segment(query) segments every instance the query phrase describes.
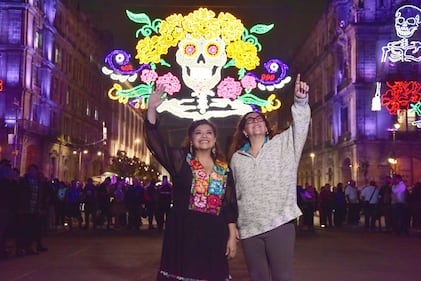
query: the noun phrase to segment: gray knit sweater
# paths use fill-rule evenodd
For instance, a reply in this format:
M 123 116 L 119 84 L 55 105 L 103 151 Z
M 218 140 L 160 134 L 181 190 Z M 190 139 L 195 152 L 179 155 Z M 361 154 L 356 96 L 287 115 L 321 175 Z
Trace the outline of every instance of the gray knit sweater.
M 230 163 L 235 182 L 239 212 L 238 225 L 241 239 L 248 238 L 271 230 L 300 216 L 301 212 L 297 205 L 296 190 L 298 165 L 307 136 L 310 120 L 311 111 L 308 102 L 308 98 L 302 99 L 296 98 L 291 108 L 293 120 L 292 124 L 288 129 L 277 135 L 264 144 L 256 158 L 246 151 L 240 150 L 235 152 Z

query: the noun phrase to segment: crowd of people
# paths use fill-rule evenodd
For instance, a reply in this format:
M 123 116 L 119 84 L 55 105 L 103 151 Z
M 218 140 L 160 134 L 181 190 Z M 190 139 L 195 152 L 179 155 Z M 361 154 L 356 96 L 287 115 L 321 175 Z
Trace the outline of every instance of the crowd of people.
M 47 233 L 53 231 L 70 231 L 75 228 L 83 230 L 92 229 L 113 229 L 126 228 L 130 230 L 139 230 L 142 223 L 142 217 L 149 222 L 147 228 L 162 231 L 165 227 L 166 218 L 172 203 L 172 185 L 164 174 L 161 182 L 151 181 L 145 179 L 132 178 L 130 184 L 126 179 L 106 177 L 101 183 L 97 184 L 90 178 L 84 183 L 74 179 L 71 183 L 66 183 L 57 179 L 50 180 L 44 176 L 36 165 L 30 165 L 23 176 L 19 176 L 19 171 L 13 168 L 8 160 L 1 160 L 0 165 L 0 257 L 7 257 L 13 255 L 22 256 L 39 254 L 48 250 L 43 241 L 43 236 Z
M 324 228 L 329 227 L 342 227 L 344 224 L 352 226 L 357 226 L 362 224 L 367 231 L 382 231 L 394 233 L 401 236 L 407 236 L 411 228 L 418 232 L 421 232 L 421 182 L 417 182 L 414 186 L 408 187 L 404 182 L 401 175 L 396 174 L 392 177 L 387 176 L 382 184 L 378 185 L 375 181 L 369 181 L 368 185 L 361 187 L 357 187 L 355 180 L 349 180 L 346 185 L 339 183 L 333 187 L 329 184 L 326 184 L 317 190 L 310 184 L 306 183 L 304 187 L 297 185 L 297 200 L 303 214 L 298 223 L 299 228 L 305 230 L 314 230 L 315 223 L 314 218 L 316 213 L 319 217 L 320 227 Z

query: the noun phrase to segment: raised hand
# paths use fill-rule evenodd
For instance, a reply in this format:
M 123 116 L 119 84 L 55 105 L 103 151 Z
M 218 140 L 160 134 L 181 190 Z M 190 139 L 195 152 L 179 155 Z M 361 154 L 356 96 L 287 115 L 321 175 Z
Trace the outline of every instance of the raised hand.
M 163 84 L 156 84 L 155 88 L 152 92 L 149 98 L 147 116 L 148 120 L 151 124 L 155 124 L 156 122 L 156 108 L 160 105 L 162 104 L 164 96 L 165 96 L 165 85 Z
M 301 81 L 300 78 L 300 74 L 298 74 L 296 80 L 295 84 L 295 88 L 294 93 L 295 91 L 295 96 L 299 98 L 306 98 L 308 94 L 309 90 L 309 86 L 305 81 Z
M 163 101 L 163 97 L 165 94 L 165 85 L 163 84 L 156 84 L 155 88 L 152 92 L 149 99 L 148 108 L 155 110 Z

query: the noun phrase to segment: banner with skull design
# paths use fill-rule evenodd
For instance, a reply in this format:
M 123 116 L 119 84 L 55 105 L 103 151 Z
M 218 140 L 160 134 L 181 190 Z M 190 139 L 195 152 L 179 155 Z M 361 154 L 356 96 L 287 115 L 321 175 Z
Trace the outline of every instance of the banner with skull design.
M 281 102 L 276 95 L 276 91 L 292 80 L 287 74 L 288 66 L 279 59 L 271 59 L 261 65 L 258 53 L 263 49 L 257 36 L 267 33 L 273 28 L 273 24 L 257 24 L 247 29 L 238 18 L 229 13 L 222 12 L 218 14 L 206 8 L 200 8 L 186 15 L 174 14 L 164 19 L 152 19 L 146 14 L 126 11 L 128 18 L 141 26 L 136 32 L 136 38 L 140 38 L 136 47 L 137 53 L 134 58 L 124 50 L 113 50 L 105 59 L 106 66 L 102 69 L 103 73 L 109 76 L 114 82 L 107 95 L 112 99 L 142 109 L 147 109 L 148 99 L 156 82 L 166 86 L 166 99 L 157 110 L 161 112 L 166 111 L 179 117 L 193 120 L 223 117 L 235 115 L 242 115 L 252 110 L 266 112 L 281 108 Z M 182 94 L 183 86 L 188 88 L 187 93 Z M 172 65 L 177 63 L 178 67 L 173 69 Z M 180 71 L 183 85 L 179 79 Z

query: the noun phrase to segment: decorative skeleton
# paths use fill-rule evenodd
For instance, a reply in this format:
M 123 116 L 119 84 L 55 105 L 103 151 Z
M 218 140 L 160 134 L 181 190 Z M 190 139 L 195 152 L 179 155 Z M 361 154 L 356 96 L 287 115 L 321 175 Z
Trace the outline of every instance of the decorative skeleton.
M 397 36 L 402 39 L 398 41 L 387 42 L 387 45 L 382 47 L 382 57 L 381 61 L 384 62 L 388 59 L 392 62 L 421 62 L 421 41 L 408 41 L 418 29 L 420 22 L 421 9 L 412 5 L 404 5 L 397 10 L 395 14 L 395 27 Z

